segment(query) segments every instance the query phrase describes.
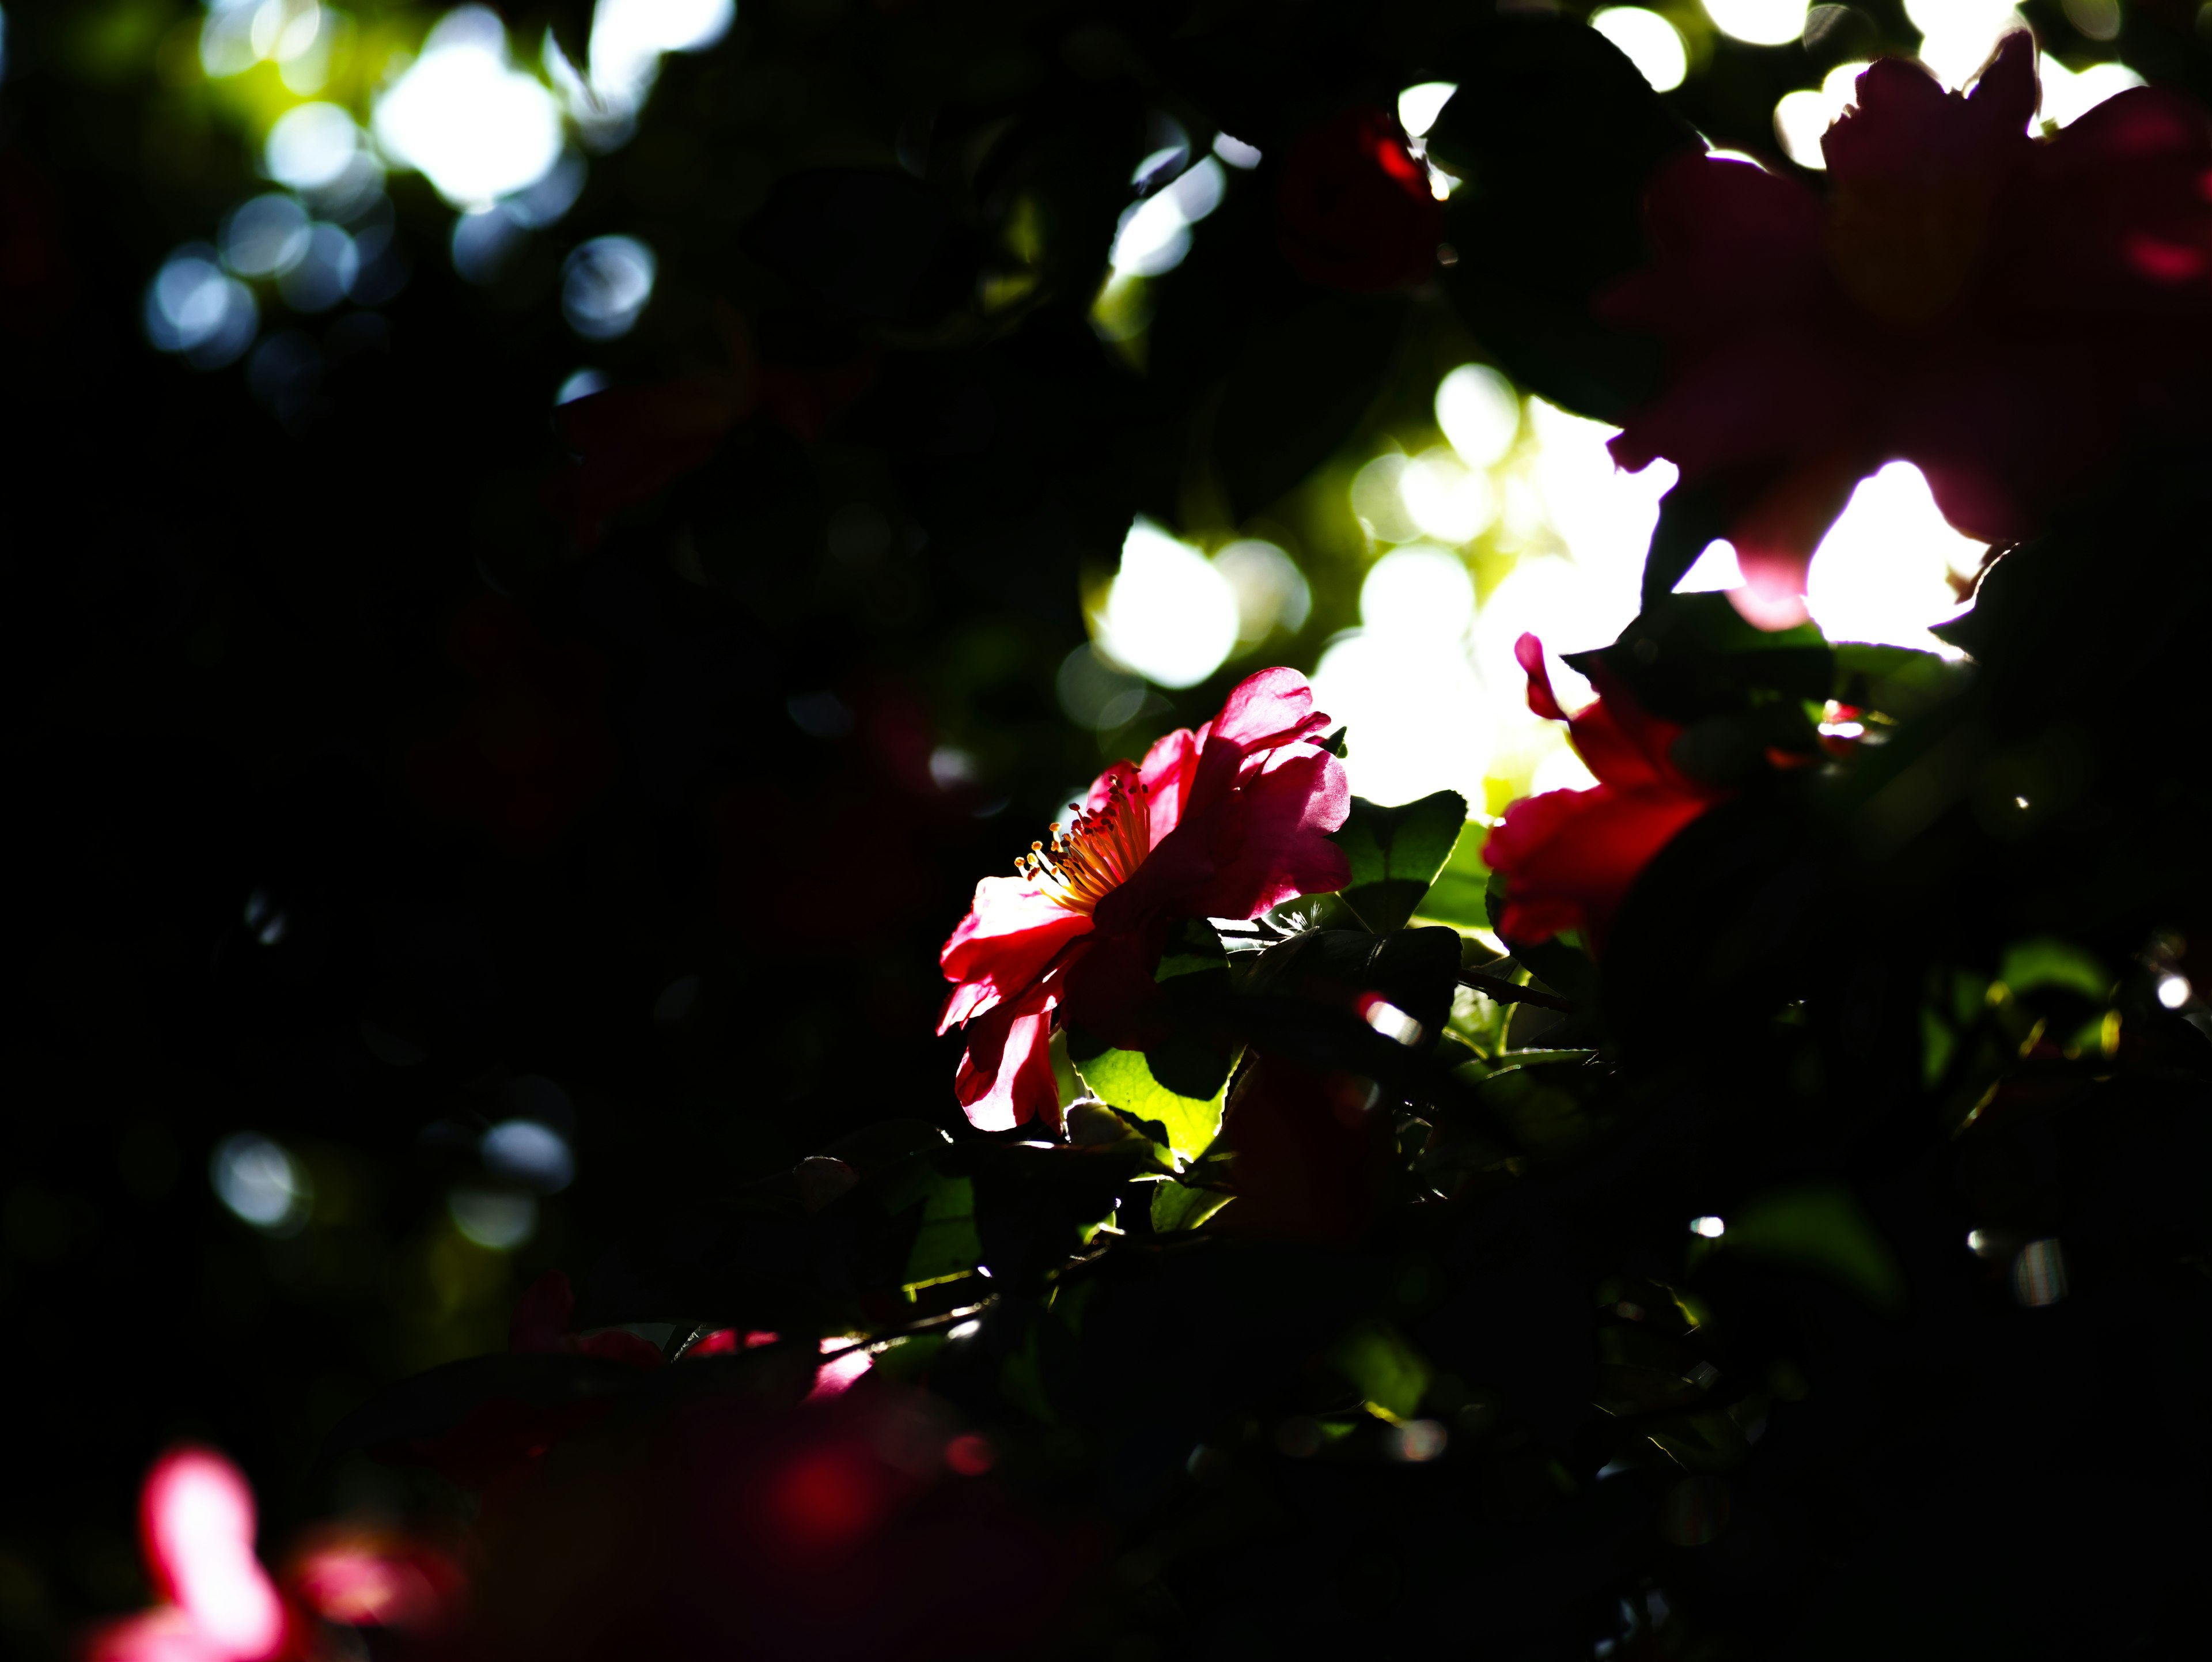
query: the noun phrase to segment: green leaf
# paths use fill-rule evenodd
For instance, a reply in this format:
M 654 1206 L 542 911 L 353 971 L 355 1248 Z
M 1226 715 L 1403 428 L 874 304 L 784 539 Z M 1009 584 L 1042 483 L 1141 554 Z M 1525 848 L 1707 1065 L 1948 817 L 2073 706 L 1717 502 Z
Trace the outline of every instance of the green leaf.
M 2041 937 L 2014 944 L 2004 953 L 1998 977 L 2015 995 L 2050 987 L 2074 992 L 2100 1003 L 2109 995 L 2114 979 L 2100 961 L 2081 948 L 2052 937 Z
M 886 1210 L 896 1215 L 920 1203 L 922 1215 L 907 1262 L 903 1284 L 908 1290 L 970 1272 L 981 1261 L 981 1244 L 976 1225 L 973 1184 L 967 1175 L 945 1175 L 927 1156 L 916 1156 L 891 1175 L 883 1194 Z
M 1077 1060 L 1074 1066 L 1087 1088 L 1106 1103 L 1139 1120 L 1158 1123 L 1179 1166 L 1187 1164 L 1212 1142 L 1219 1130 L 1227 1083 L 1225 1075 L 1210 1099 L 1183 1096 L 1158 1081 L 1145 1053 L 1109 1049 L 1095 1056 Z
M 1328 1354 L 1327 1360 L 1351 1381 L 1370 1406 L 1395 1421 L 1415 1417 L 1435 1373 L 1432 1365 L 1387 1318 L 1366 1318 L 1349 1329 Z
M 1674 1414 L 1638 1422 L 1637 1428 L 1677 1464 L 1692 1471 L 1728 1471 L 1741 1464 L 1749 1451 L 1741 1427 L 1723 1410 L 1716 1409 L 1693 1414 Z
M 1842 1183 L 1823 1180 L 1769 1190 L 1753 1197 L 1725 1220 L 1723 1232 L 1705 1251 L 1725 1250 L 1773 1265 L 1821 1275 L 1852 1290 L 1880 1313 L 1894 1316 L 1903 1312 L 1906 1288 L 1895 1254 L 1855 1193 Z
M 1834 696 L 1838 701 L 1858 707 L 1875 709 L 1900 720 L 1911 718 L 1950 697 L 1960 688 L 1966 676 L 1963 667 L 1931 653 L 1897 646 L 1844 642 L 1832 648 L 1835 671 Z
M 1341 897 L 1370 930 L 1381 934 L 1402 927 L 1421 903 L 1468 826 L 1468 804 L 1460 794 L 1447 790 L 1395 807 L 1385 807 L 1357 797 L 1352 799 L 1350 815 L 1333 838 L 1346 853 L 1352 874 Z
M 1663 603 L 1711 541 L 1728 535 L 1728 518 L 1720 492 L 1713 488 L 1679 483 L 1663 496 L 1648 548 L 1642 581 L 1642 609 L 1648 611 Z
M 1150 1221 L 1156 1233 L 1169 1233 L 1200 1227 L 1235 1197 L 1226 1191 L 1172 1182 L 1154 1184 L 1150 1208 Z
M 887 1377 L 903 1384 L 916 1385 L 922 1383 L 946 1342 L 945 1334 L 933 1332 L 910 1336 L 895 1340 L 874 1354 L 872 1367 Z
M 1483 863 L 1480 854 L 1489 833 L 1488 825 L 1471 819 L 1462 827 L 1443 866 L 1415 909 L 1415 916 L 1464 930 L 1490 928 L 1486 894 L 1489 870 Z

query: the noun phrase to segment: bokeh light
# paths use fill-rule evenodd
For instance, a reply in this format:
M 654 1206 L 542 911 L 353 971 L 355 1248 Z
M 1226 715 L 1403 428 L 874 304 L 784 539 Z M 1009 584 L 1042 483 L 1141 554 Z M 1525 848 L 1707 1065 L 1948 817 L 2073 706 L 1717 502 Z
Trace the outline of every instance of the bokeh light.
M 241 1132 L 225 1139 L 214 1151 L 210 1164 L 210 1182 L 218 1198 L 234 1215 L 259 1230 L 278 1235 L 292 1233 L 307 1221 L 313 1200 L 306 1172 L 282 1146 L 258 1133 Z
M 1799 166 L 1813 169 L 1826 169 L 1826 161 L 1820 141 L 1827 130 L 1853 101 L 1857 77 L 1868 65 L 1863 62 L 1850 62 L 1829 70 L 1818 90 L 1802 89 L 1786 94 L 1777 104 L 1773 118 L 1777 137 L 1785 153 Z
M 1825 168 L 1820 138 L 1852 102 L 1858 75 L 1868 66 L 1861 61 L 1832 68 L 1818 89 L 1802 89 L 1786 94 L 1775 106 L 1774 124 L 1777 137 L 1790 158 L 1806 168 Z M 2039 74 L 2041 84 L 2040 123 L 2063 129 L 2115 94 L 2144 84 L 2142 76 L 2121 64 L 2093 64 L 2076 74 L 2047 54 L 2039 54 Z M 1946 36 L 1931 37 L 1947 64 L 1972 58 L 1968 67 L 1954 75 L 1928 59 L 1949 83 L 1957 84 L 1978 70 L 2005 27 L 2017 26 L 2017 15 L 2008 10 L 1980 48 L 1951 43 Z
M 2061 0 L 2061 9 L 2069 23 L 2086 38 L 2104 41 L 2117 40 L 2122 27 L 2120 0 Z
M 475 1245 L 495 1251 L 509 1251 L 526 1244 L 536 1232 L 538 1217 L 538 1201 L 530 1194 L 461 1185 L 450 1191 L 447 1199 L 448 1214 L 459 1233 Z
M 1906 0 L 1905 11 L 1913 26 L 1923 32 L 1917 58 L 1948 87 L 1955 89 L 1966 86 L 1986 62 L 2000 38 L 2011 29 L 2027 27 L 2008 0 Z
M 1638 7 L 1613 7 L 1592 14 L 1589 25 L 1620 48 L 1656 91 L 1667 92 L 1680 87 L 1687 75 L 1687 52 L 1680 33 L 1670 21 L 1656 13 Z
M 1228 166 L 1242 170 L 1249 170 L 1257 167 L 1262 159 L 1262 152 L 1256 147 L 1239 140 L 1226 133 L 1221 133 L 1215 137 L 1212 148 L 1214 155 Z
M 1411 139 L 1424 138 L 1456 90 L 1456 82 L 1432 82 L 1409 87 L 1401 91 L 1395 104 L 1401 124 Z
M 1123 213 L 1109 258 L 1115 277 L 1158 276 L 1175 268 L 1187 256 L 1190 245 L 1190 228 L 1216 210 L 1226 192 L 1226 175 L 1219 161 L 1210 157 L 1201 160 Z M 1139 166 L 1139 178 L 1145 176 L 1146 166 Z
M 313 235 L 308 216 L 297 199 L 285 193 L 270 193 L 251 199 L 234 210 L 225 222 L 221 238 L 223 262 L 233 271 L 245 277 L 270 277 L 289 267 L 306 255 Z
M 1094 618 L 1097 646 L 1109 660 L 1161 686 L 1182 689 L 1203 680 L 1225 661 L 1237 642 L 1240 624 L 1239 600 L 1227 576 L 1201 553 L 1141 517 L 1133 522 L 1123 545 L 1121 567 Z
M 582 368 L 573 372 L 562 380 L 556 391 L 554 401 L 556 405 L 568 403 L 601 391 L 611 384 L 609 377 L 602 371 L 590 368 Z
M 343 177 L 360 153 L 362 132 L 350 113 L 339 106 L 326 102 L 308 102 L 286 112 L 272 126 L 264 148 L 264 163 L 271 179 L 301 191 L 330 186 Z
M 335 307 L 350 294 L 360 271 L 359 253 L 352 238 L 340 228 L 325 223 L 312 225 L 305 253 L 278 277 L 278 291 L 288 307 L 301 314 L 319 313 Z
M 1929 625 L 1957 611 L 1960 603 L 1948 577 L 1978 570 L 1987 546 L 1956 532 L 1944 521 L 1923 474 L 1909 462 L 1893 461 L 1858 484 L 1847 506 L 1816 550 L 1808 575 L 1807 607 L 1830 639 L 1907 646 L 1956 658 L 1961 654 L 1929 632 Z
M 1808 7 L 1806 0 L 1703 0 L 1705 10 L 1717 28 L 1731 38 L 1753 45 L 1782 46 L 1801 39 Z M 1949 4 L 1951 0 L 1938 0 L 1938 3 Z
M 1468 655 L 1466 635 L 1475 606 L 1474 584 L 1461 557 L 1442 548 L 1414 544 L 1386 555 L 1371 568 L 1361 587 L 1361 627 L 1341 634 L 1324 652 L 1313 677 L 1317 705 L 1349 729 L 1347 740 L 1355 787 L 1361 795 L 1386 803 L 1405 802 L 1442 788 L 1457 789 L 1478 802 L 1492 748 L 1485 694 Z
M 553 1128 L 535 1120 L 518 1118 L 501 1122 L 486 1131 L 480 1143 L 480 1154 L 491 1174 L 546 1196 L 565 1190 L 574 1178 L 575 1160 L 567 1139 Z
M 703 51 L 726 35 L 737 15 L 733 0 L 600 0 L 593 16 L 587 51 L 591 92 L 617 120 L 627 118 L 641 107 L 657 76 L 659 58 L 670 52 Z
M 1143 708 L 1146 697 L 1146 683 L 1139 677 L 1103 659 L 1091 645 L 1085 643 L 1065 656 L 1055 675 L 1055 690 L 1062 711 L 1077 725 L 1104 732 L 1115 730 L 1134 719 Z
M 1362 626 L 1407 642 L 1459 643 L 1471 622 L 1474 612 L 1474 590 L 1463 561 L 1447 551 L 1417 544 L 1392 552 L 1371 568 L 1360 590 L 1360 609 Z
M 1486 365 L 1470 363 L 1456 367 L 1441 380 L 1433 402 L 1437 424 L 1454 449 L 1472 467 L 1488 467 L 1504 459 L 1519 436 L 1522 416 L 1519 396 L 1507 378 Z
M 1293 634 L 1303 627 L 1310 612 L 1310 591 L 1304 575 L 1283 549 L 1261 539 L 1240 539 L 1220 549 L 1212 558 L 1216 569 L 1227 580 L 1236 599 L 1238 616 L 1237 644 L 1239 650 L 1259 644 L 1277 630 Z
M 483 7 L 469 5 L 450 14 L 431 29 L 419 57 L 375 102 L 373 127 L 378 143 L 394 162 L 420 171 L 449 201 L 464 207 L 482 207 L 534 183 L 556 164 L 562 150 L 560 110 L 550 92 L 535 77 L 510 67 L 506 32 L 497 15 Z
M 1468 466 L 1452 447 L 1439 446 L 1407 460 L 1396 477 L 1397 489 L 1407 514 L 1421 533 L 1445 542 L 1466 543 L 1483 533 L 1497 516 L 1497 499 L 1487 473 Z
M 563 266 L 561 292 L 562 313 L 572 329 L 587 339 L 603 341 L 617 338 L 632 329 L 651 298 L 658 265 L 652 251 L 633 238 L 605 235 L 586 242 L 572 252 Z
M 213 249 L 196 243 L 177 250 L 165 263 L 149 286 L 142 315 L 149 342 L 159 350 L 184 356 L 196 368 L 217 368 L 235 362 L 252 343 L 258 328 L 258 308 L 250 288 L 224 272 Z
M 2058 129 L 2068 126 L 2098 105 L 2121 92 L 2146 84 L 2142 76 L 2125 65 L 2116 63 L 2097 64 L 2075 73 L 2046 54 L 2040 57 L 2039 70 L 2041 82 L 2040 119 Z

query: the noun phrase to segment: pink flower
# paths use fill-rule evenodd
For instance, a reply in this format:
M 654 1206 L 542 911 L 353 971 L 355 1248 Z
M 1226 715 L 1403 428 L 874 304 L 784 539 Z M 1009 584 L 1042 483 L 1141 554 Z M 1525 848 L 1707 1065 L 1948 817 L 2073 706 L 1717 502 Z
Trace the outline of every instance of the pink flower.
M 2212 411 L 2204 392 L 2212 346 L 2212 122 L 2185 99 L 2150 88 L 2122 92 L 2047 141 L 2026 133 L 2038 104 L 2034 41 L 2025 31 L 2008 35 L 1971 93 L 1950 94 L 1915 63 L 1886 58 L 1858 76 L 1856 102 L 1822 141 L 1831 187 L 1826 200 L 1796 180 L 1705 155 L 1686 155 L 1661 171 L 1647 199 L 1654 263 L 1609 290 L 1601 307 L 1614 320 L 1661 335 L 1672 347 L 1669 383 L 1613 441 L 1615 460 L 1632 471 L 1668 457 L 1689 484 L 1717 485 L 1729 502 L 1731 538 L 1753 595 L 1771 603 L 1803 593 L 1806 563 L 1858 479 L 1893 457 L 1918 466 L 1948 519 L 1965 533 L 1994 542 L 2021 538 L 2054 507 L 2093 484 L 2135 438 L 2202 431 Z
M 1632 886 L 1650 860 L 1686 825 L 1729 794 L 1686 777 L 1671 761 L 1670 748 L 1682 729 L 1644 710 L 1626 688 L 1598 669 L 1599 700 L 1569 717 L 1553 694 L 1537 636 L 1524 633 L 1516 644 L 1516 657 L 1528 677 L 1528 705 L 1541 717 L 1568 721 L 1573 746 L 1600 782 L 1589 789 L 1551 791 L 1513 803 L 1483 845 L 1482 860 L 1507 882 L 1499 932 L 1509 941 L 1539 942 L 1565 930 L 1580 930 L 1595 952 Z
M 1060 1109 L 1048 1049 L 1053 1021 L 1064 1019 L 1119 1048 L 1142 1049 L 1157 1033 L 1156 969 L 1170 926 L 1188 917 L 1251 918 L 1294 895 L 1340 889 L 1350 879 L 1346 856 L 1327 837 L 1346 820 L 1350 796 L 1342 765 L 1321 742 L 1328 727 L 1302 675 L 1278 667 L 1252 674 L 1231 692 L 1218 715 L 1195 733 L 1182 728 L 1158 740 L 1139 766 L 1119 762 L 1099 776 L 1073 821 L 1017 862 L 1018 877 L 982 879 L 969 911 L 940 953 L 945 976 L 954 983 L 938 1031 L 962 1023 L 969 1043 L 956 1075 L 956 1093 L 974 1125 L 996 1130 L 1041 1117 L 1057 1128 Z
M 139 1499 L 142 1546 L 160 1605 L 96 1629 L 82 1649 L 83 1662 L 310 1662 L 341 1652 L 315 1623 L 428 1631 L 443 1624 L 457 1609 L 463 1592 L 461 1570 L 448 1553 L 388 1528 L 323 1525 L 298 1543 L 289 1558 L 283 1592 L 266 1572 L 256 1552 L 256 1507 L 251 1487 L 234 1464 L 216 1450 L 185 1444 L 168 1451 L 149 1470 Z
M 161 1604 L 98 1631 L 85 1650 L 86 1662 L 268 1662 L 301 1651 L 294 1619 L 255 1553 L 256 1512 L 252 1489 L 234 1464 L 212 1449 L 183 1445 L 161 1456 L 147 1476 L 139 1501 L 142 1548 Z

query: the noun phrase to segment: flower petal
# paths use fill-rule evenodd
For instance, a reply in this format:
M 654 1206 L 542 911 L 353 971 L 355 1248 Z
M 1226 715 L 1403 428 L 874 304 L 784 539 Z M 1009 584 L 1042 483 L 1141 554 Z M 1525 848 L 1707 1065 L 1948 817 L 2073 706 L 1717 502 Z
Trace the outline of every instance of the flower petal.
M 1705 797 L 1656 789 L 1619 793 L 1603 786 L 1592 790 L 1551 792 L 1514 804 L 1485 843 L 1483 861 L 1507 876 L 1506 905 L 1500 918 L 1501 932 L 1508 940 L 1544 940 L 1565 927 L 1581 927 L 1595 949 L 1627 892 L 1649 861 L 1688 824 L 1703 815 L 1712 804 Z
M 1158 739 L 1147 752 L 1138 775 L 1149 794 L 1151 844 L 1156 849 L 1182 819 L 1197 771 L 1203 735 L 1181 728 Z
M 1241 919 L 1253 917 L 1297 895 L 1340 891 L 1351 880 L 1348 858 L 1328 834 L 1343 825 L 1349 813 L 1350 790 L 1344 766 L 1333 754 L 1304 744 L 1270 754 L 1262 764 L 1247 771 L 1237 788 L 1238 812 L 1212 851 L 1215 871 L 1193 905 L 1198 916 Z
M 964 984 L 950 999 L 938 1030 L 941 1032 L 1033 982 L 1067 942 L 1091 930 L 1092 920 L 1054 901 L 1025 879 L 991 876 L 978 882 L 971 909 L 942 948 L 939 962 L 947 978 Z
M 1058 1092 L 1049 1054 L 1050 1013 L 1056 1001 L 1054 995 L 1040 986 L 970 1020 L 965 1031 L 969 1044 L 955 1076 L 956 1096 L 972 1125 L 982 1130 L 1005 1130 L 1036 1117 L 1057 1130 L 1061 1119 Z
M 288 1623 L 282 1600 L 254 1553 L 256 1513 L 252 1488 L 236 1466 L 213 1449 L 187 1446 L 173 1450 L 158 1460 L 146 1479 L 141 1499 L 141 1529 L 148 1562 L 156 1584 L 190 1616 L 193 1628 L 232 1662 L 262 1662 L 283 1648 Z

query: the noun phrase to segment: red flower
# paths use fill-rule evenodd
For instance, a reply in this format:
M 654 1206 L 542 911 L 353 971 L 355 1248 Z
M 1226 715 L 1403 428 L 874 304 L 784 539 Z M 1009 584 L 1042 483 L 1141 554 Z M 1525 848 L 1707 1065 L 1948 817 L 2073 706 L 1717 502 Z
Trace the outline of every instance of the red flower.
M 1553 692 L 1537 636 L 1524 633 L 1516 643 L 1516 656 L 1528 674 L 1529 707 L 1546 719 L 1567 721 L 1574 746 L 1600 782 L 1591 789 L 1550 791 L 1512 804 L 1484 844 L 1482 860 L 1506 880 L 1506 898 L 1498 928 L 1508 941 L 1538 942 L 1567 929 L 1579 929 L 1595 951 L 1641 870 L 1680 830 L 1729 794 L 1686 777 L 1672 762 L 1668 751 L 1682 729 L 1644 710 L 1626 688 L 1600 667 L 1594 677 L 1601 697 L 1578 714 L 1568 717 Z
M 1403 130 L 1392 114 L 1380 108 L 1355 108 L 1304 134 L 1291 149 L 1279 180 L 1279 239 L 1285 258 L 1300 276 L 1318 285 L 1356 292 L 1376 292 L 1404 287 L 1420 281 L 1433 267 L 1443 224 L 1443 204 L 1432 196 L 1425 167 L 1411 153 Z
M 1799 183 L 1736 161 L 1687 155 L 1661 172 L 1647 201 L 1655 264 L 1617 284 L 1601 304 L 1613 320 L 1662 335 L 1674 349 L 1669 385 L 1613 442 L 1615 459 L 1632 471 L 1666 456 L 1690 483 L 1717 481 L 1734 496 L 1731 536 L 1750 587 L 1769 600 L 1802 593 L 1807 561 L 1858 479 L 1893 457 L 1917 465 L 1954 526 L 1991 542 L 2018 539 L 2054 505 L 2094 481 L 2135 435 L 2202 429 L 2212 408 L 2202 393 L 2212 352 L 2212 130 L 2203 112 L 2171 93 L 2139 88 L 2107 100 L 2047 141 L 2026 134 L 2038 100 L 2032 36 L 2008 35 L 1970 94 L 1948 94 L 1917 64 L 1882 59 L 1858 76 L 1856 104 L 1823 139 L 1832 188 L 1826 201 Z
M 1342 765 L 1321 743 L 1328 724 L 1302 675 L 1279 667 L 1255 673 L 1231 691 L 1217 717 L 1195 733 L 1181 728 L 1156 742 L 1139 767 L 1119 762 L 1100 776 L 1071 825 L 1018 861 L 1018 877 L 982 879 L 970 910 L 944 947 L 940 964 L 954 987 L 938 1031 L 963 1023 L 968 1044 L 956 1077 L 956 1093 L 974 1125 L 1003 1129 L 1039 1117 L 1057 1127 L 1060 1111 L 1047 1044 L 1055 1013 L 1117 1047 L 1144 1048 L 1157 1019 L 1154 974 L 1169 926 L 1188 917 L 1249 918 L 1297 894 L 1338 890 L 1350 880 L 1344 853 L 1327 837 L 1347 817 L 1350 796 Z

